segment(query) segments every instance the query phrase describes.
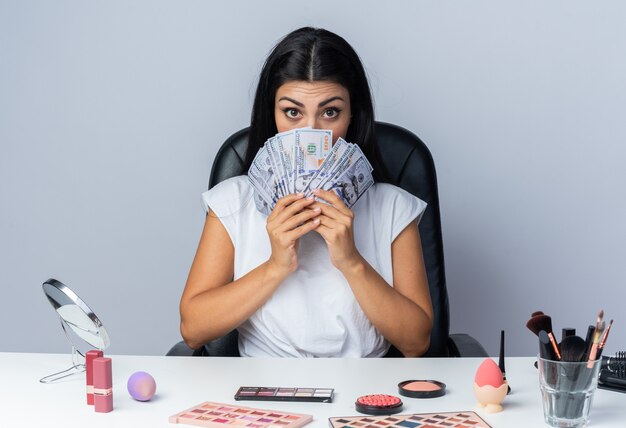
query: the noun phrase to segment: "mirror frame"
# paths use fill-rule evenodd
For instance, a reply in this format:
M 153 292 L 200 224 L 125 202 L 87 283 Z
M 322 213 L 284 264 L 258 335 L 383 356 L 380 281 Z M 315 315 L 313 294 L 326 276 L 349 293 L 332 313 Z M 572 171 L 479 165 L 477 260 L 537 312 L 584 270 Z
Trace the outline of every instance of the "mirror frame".
M 87 341 L 81 337 L 81 339 L 90 345 L 102 350 L 106 349 L 110 344 L 110 339 L 108 334 L 102 323 L 92 310 L 88 307 L 80 297 L 68 287 L 64 284 L 56 279 L 50 278 L 42 284 L 43 291 L 46 297 L 55 310 L 60 319 L 73 330 L 74 328 L 70 323 L 66 322 L 58 311 L 61 306 L 58 302 L 50 297 L 46 291 L 47 286 L 55 288 L 68 298 L 71 302 L 80 308 L 92 322 L 98 332 L 98 334 L 102 341 L 102 345 L 101 347 Z

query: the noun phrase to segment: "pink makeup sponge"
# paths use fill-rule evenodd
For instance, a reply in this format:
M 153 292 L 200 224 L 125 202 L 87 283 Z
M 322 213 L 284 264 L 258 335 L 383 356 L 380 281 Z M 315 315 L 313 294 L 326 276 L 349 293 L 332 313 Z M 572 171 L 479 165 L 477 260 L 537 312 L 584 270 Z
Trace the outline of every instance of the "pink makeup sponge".
M 148 401 L 155 395 L 156 389 L 156 383 L 153 377 L 145 372 L 139 371 L 132 374 L 129 378 L 127 384 L 128 393 L 136 400 L 141 401 Z
M 486 358 L 483 362 L 479 367 L 476 373 L 475 378 L 475 383 L 480 387 L 487 385 L 490 385 L 496 388 L 500 387 L 504 382 L 503 376 L 501 371 L 497 364 L 490 358 Z

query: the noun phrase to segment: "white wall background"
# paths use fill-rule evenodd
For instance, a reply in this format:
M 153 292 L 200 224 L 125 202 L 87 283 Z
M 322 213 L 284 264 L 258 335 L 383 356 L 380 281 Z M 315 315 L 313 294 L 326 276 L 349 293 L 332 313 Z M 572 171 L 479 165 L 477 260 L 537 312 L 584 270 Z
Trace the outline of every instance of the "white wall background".
M 178 303 L 203 223 L 199 194 L 204 190 L 214 154 L 225 137 L 248 124 L 255 80 L 266 54 L 281 36 L 303 25 L 323 26 L 344 36 L 357 49 L 371 77 L 378 118 L 412 129 L 429 145 L 438 168 L 453 332 L 471 332 L 495 356 L 500 328 L 506 330 L 509 355 L 533 355 L 537 349 L 536 340 L 524 326 L 531 312 L 541 309 L 553 316 L 555 329 L 571 325 L 583 331 L 601 307 L 616 320 L 606 353 L 626 348 L 624 305 L 626 299 L 624 165 L 626 158 L 626 4 L 621 1 L 405 1 L 366 3 L 360 1 L 272 2 L 242 1 L 16 1 L 0 0 L 0 286 L 3 294 L 0 315 L 0 351 L 65 352 L 69 350 L 52 310 L 41 292 L 41 282 L 52 276 L 71 286 L 99 315 L 112 336 L 111 354 L 164 354 L 178 338 Z

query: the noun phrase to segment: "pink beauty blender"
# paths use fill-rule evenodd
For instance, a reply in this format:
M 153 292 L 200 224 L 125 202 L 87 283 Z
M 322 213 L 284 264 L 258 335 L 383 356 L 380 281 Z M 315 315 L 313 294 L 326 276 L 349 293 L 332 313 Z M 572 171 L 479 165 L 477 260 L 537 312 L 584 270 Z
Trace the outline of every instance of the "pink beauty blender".
M 508 384 L 504 379 L 501 371 L 499 367 L 491 358 L 486 358 L 477 370 L 473 386 L 477 401 L 477 405 L 482 408 L 488 413 L 496 413 L 503 410 L 501 403 L 507 394 L 508 390 Z
M 156 383 L 153 377 L 145 372 L 139 371 L 132 374 L 129 378 L 127 384 L 128 393 L 136 400 L 141 401 L 149 401 L 154 395 L 156 391 Z
M 500 387 L 504 382 L 503 376 L 501 371 L 497 364 L 491 359 L 487 358 L 481 364 L 478 369 L 475 376 L 475 383 L 481 387 L 486 385 L 490 385 L 496 388 Z

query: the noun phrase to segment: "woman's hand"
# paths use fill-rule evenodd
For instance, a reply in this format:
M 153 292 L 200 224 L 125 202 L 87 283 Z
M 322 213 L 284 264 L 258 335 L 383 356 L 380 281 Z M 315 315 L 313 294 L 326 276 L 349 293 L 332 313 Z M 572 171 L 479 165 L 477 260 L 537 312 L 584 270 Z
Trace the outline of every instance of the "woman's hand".
M 313 208 L 321 208 L 321 213 L 319 217 L 320 223 L 315 230 L 322 236 L 327 244 L 331 261 L 336 268 L 342 271 L 345 269 L 353 266 L 361 260 L 361 256 L 355 245 L 354 239 L 353 224 L 354 214 L 344 203 L 340 197 L 334 192 L 320 189 L 316 189 L 312 191 L 314 195 L 330 204 L 330 205 L 318 202 L 312 205 Z
M 299 238 L 319 226 L 320 222 L 319 217 L 321 209 L 317 207 L 309 208 L 316 201 L 312 198 L 304 198 L 303 193 L 288 195 L 278 200 L 272 212 L 267 219 L 266 229 L 268 233 L 271 245 L 272 253 L 268 261 L 271 266 L 286 276 L 297 269 L 297 247 Z

